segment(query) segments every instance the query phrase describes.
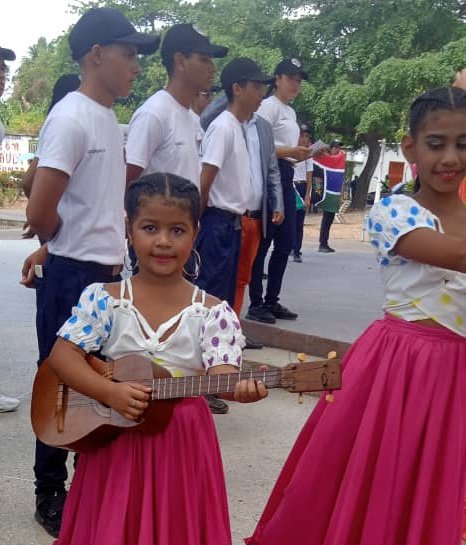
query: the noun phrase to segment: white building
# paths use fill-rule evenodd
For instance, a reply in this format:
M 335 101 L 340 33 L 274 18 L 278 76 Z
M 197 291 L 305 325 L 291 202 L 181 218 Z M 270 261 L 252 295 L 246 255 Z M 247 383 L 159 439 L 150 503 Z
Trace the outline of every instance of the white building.
M 401 150 L 401 144 L 388 144 L 381 143 L 382 148 L 379 160 L 372 177 L 369 188 L 369 192 L 375 192 L 378 180 L 384 180 L 389 173 L 391 182 L 397 183 L 401 181 L 406 182 L 413 178 L 410 164 L 406 160 Z M 367 161 L 368 151 L 366 146 L 356 151 L 347 151 L 347 161 L 354 163 L 353 175 L 360 175 Z

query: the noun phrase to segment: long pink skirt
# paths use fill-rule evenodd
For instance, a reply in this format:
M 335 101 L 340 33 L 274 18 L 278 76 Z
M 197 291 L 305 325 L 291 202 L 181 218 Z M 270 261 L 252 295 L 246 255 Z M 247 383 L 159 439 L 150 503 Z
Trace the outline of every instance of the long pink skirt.
M 328 403 L 322 398 L 301 432 L 283 468 L 252 538 L 246 540 L 247 545 L 459 545 L 461 541 L 462 517 L 466 464 L 466 339 L 444 329 L 417 325 L 388 316 L 383 320 L 375 322 L 354 344 L 345 358 L 342 390 L 335 393 L 334 403 Z
M 213 420 L 204 398 L 184 399 L 177 404 L 168 427 L 158 435 L 145 435 L 135 431 L 128 431 L 105 447 L 80 456 L 66 503 L 60 536 L 54 545 L 231 545 L 227 498 L 220 452 Z

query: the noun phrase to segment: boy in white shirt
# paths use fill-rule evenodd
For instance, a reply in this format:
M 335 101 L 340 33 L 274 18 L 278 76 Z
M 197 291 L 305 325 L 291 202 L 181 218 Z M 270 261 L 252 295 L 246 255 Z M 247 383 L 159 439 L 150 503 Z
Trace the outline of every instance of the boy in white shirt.
M 5 61 L 13 61 L 16 59 L 16 55 L 12 50 L 0 47 L 0 98 L 4 91 L 6 83 L 6 77 L 8 70 L 8 68 Z M 10 412 L 15 410 L 19 407 L 20 403 L 18 399 L 10 397 L 0 394 L 0 413 L 5 412 Z M 5 129 L 0 119 L 0 147 L 5 134 Z
M 128 184 L 143 175 L 158 172 L 167 172 L 184 177 L 199 187 L 199 178 L 200 172 L 196 128 L 190 113 L 191 104 L 198 93 L 212 87 L 216 69 L 212 59 L 224 57 L 228 53 L 228 48 L 210 43 L 209 38 L 200 33 L 190 24 L 178 24 L 169 29 L 162 42 L 161 51 L 162 62 L 167 69 L 169 80 L 166 88 L 158 91 L 142 104 L 134 114 L 129 125 L 126 147 L 127 177 Z
M 253 60 L 244 59 L 235 59 L 225 66 L 221 74 L 221 82 L 228 99 L 228 108 L 217 117 L 208 127 L 201 148 L 202 160 L 201 183 L 201 203 L 204 211 L 197 240 L 197 247 L 201 260 L 200 273 L 196 283 L 203 289 L 223 300 L 227 300 L 233 308 L 235 299 L 238 265 L 241 243 L 241 219 L 251 206 L 252 192 L 250 162 L 244 131 L 243 123 L 249 120 L 260 104 L 264 93 L 263 85 L 271 81 L 271 76 L 264 74 Z
M 73 58 L 81 66 L 82 84 L 78 91 L 70 93 L 55 106 L 46 120 L 39 136 L 39 162 L 27 208 L 27 218 L 32 230 L 49 242 L 27 259 L 23 268 L 23 283 L 29 287 L 35 276 L 37 296 L 37 329 L 39 348 L 39 364 L 48 356 L 55 341 L 57 331 L 66 320 L 84 288 L 94 282 L 109 282 L 118 274 L 124 257 L 125 243 L 124 215 L 125 169 L 123 141 L 112 106 L 116 98 L 127 96 L 140 71 L 137 55 L 155 53 L 159 43 L 158 37 L 139 33 L 120 11 L 109 8 L 92 8 L 83 15 L 70 33 L 69 42 Z M 67 478 L 66 451 L 49 447 L 37 440 L 35 465 L 36 487 L 36 519 L 51 536 L 58 537 L 66 492 L 64 485 Z

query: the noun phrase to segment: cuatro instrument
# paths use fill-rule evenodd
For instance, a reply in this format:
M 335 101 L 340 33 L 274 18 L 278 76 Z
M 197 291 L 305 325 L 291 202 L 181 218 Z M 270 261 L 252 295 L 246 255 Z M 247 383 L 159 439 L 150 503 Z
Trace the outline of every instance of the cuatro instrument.
M 141 356 L 134 355 L 111 361 L 104 361 L 91 355 L 86 358 L 89 365 L 96 371 L 110 380 L 139 382 L 152 388 L 152 400 L 140 423 L 127 419 L 111 408 L 70 388 L 61 381 L 46 360 L 41 364 L 35 378 L 32 395 L 31 408 L 32 426 L 37 437 L 47 445 L 78 451 L 93 450 L 109 442 L 126 429 L 134 426 L 144 433 L 157 433 L 163 430 L 168 423 L 177 401 L 181 398 L 232 392 L 239 380 L 252 378 L 263 382 L 267 388 L 282 388 L 295 393 L 339 389 L 341 385 L 341 367 L 339 359 L 332 359 L 290 364 L 283 369 L 253 370 L 245 372 L 213 375 L 199 375 L 173 378 L 166 369 Z

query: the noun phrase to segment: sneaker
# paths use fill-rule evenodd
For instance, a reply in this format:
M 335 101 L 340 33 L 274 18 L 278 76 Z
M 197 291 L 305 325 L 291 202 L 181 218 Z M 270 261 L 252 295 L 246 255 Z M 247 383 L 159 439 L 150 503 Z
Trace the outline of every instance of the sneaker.
M 322 253 L 334 253 L 335 251 L 335 250 L 327 245 L 328 246 L 320 246 L 318 251 Z
M 36 506 L 35 519 L 45 530 L 49 535 L 57 539 L 60 531 L 60 530 L 64 504 L 66 499 L 67 493 L 65 490 L 60 491 L 36 494 Z
M 267 309 L 262 305 L 258 306 L 250 306 L 248 312 L 245 317 L 246 319 L 259 322 L 270 324 L 274 324 L 276 321 L 275 316 Z
M 207 394 L 204 396 L 206 400 L 209 405 L 210 411 L 213 414 L 227 414 L 230 407 L 221 399 L 211 394 Z
M 0 394 L 0 413 L 3 412 L 8 412 L 15 411 L 20 405 L 20 400 Z
M 295 263 L 301 263 L 303 262 L 302 258 L 300 254 L 294 254 L 293 259 Z
M 246 337 L 245 340 L 245 348 L 248 349 L 262 349 L 264 346 L 265 345 L 261 343 L 253 340 L 252 338 Z
M 293 320 L 297 319 L 298 314 L 291 311 L 289 309 L 277 302 L 277 303 L 270 305 L 264 305 L 268 312 L 272 314 L 276 319 Z

